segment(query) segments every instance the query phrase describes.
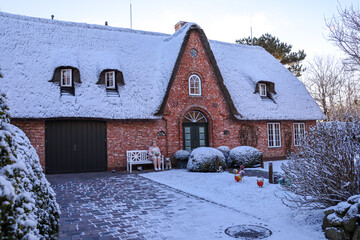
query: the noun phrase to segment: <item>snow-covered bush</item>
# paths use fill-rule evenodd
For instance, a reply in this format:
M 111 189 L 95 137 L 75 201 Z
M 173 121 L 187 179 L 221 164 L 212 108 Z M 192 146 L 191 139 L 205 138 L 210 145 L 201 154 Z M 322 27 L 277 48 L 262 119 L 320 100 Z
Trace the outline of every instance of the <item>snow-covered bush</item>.
M 190 155 L 191 154 L 187 151 L 185 150 L 178 150 L 176 153 L 175 151 L 174 158 L 176 161 L 187 161 Z
M 226 164 L 228 166 L 230 166 L 231 161 L 230 158 L 230 151 L 231 149 L 227 146 L 221 146 L 217 148 L 218 150 L 222 152 L 225 158 Z
M 179 168 L 186 168 L 187 166 L 187 164 L 190 154 L 188 151 L 184 150 L 179 150 L 173 155 L 175 156 L 173 156 L 176 161 L 176 167 Z
M 187 168 L 189 171 L 196 172 L 216 172 L 221 165 L 222 169 L 226 167 L 224 154 L 218 150 L 214 148 L 206 147 L 195 148 L 191 153 L 188 161 Z
M 248 146 L 240 146 L 235 148 L 230 151 L 230 157 L 231 161 L 234 166 L 238 167 L 242 165 L 245 167 L 252 167 L 255 165 L 260 164 L 262 153 L 258 150 L 255 148 Z
M 10 118 L 9 109 L 6 103 L 5 104 L 6 98 L 6 96 L 0 92 L 0 128 L 2 127 L 4 123 L 6 123 L 10 122 Z
M 283 198 L 285 204 L 292 206 L 296 206 L 306 208 L 320 208 L 332 206 L 342 201 L 347 200 L 350 196 L 360 194 L 360 165 L 359 161 L 360 149 L 360 124 L 359 119 L 352 119 L 352 122 L 327 122 L 319 124 L 310 130 L 306 137 L 302 142 L 298 154 L 292 155 L 288 162 L 282 165 L 282 169 L 284 172 L 284 177 L 292 183 L 283 187 L 292 193 Z
M 21 130 L 9 123 L 9 117 L 5 103 L 5 96 L 1 94 L 0 101 L 0 223 L 1 239 L 57 239 L 59 227 L 59 217 L 60 211 L 55 199 L 55 194 L 42 171 L 36 151 L 31 145 L 29 140 Z

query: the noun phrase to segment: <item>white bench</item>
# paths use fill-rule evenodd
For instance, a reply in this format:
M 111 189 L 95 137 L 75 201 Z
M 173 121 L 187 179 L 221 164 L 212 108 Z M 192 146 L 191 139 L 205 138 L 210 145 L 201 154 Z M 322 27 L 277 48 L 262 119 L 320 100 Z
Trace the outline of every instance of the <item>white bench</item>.
M 148 150 L 133 150 L 129 151 L 126 151 L 127 159 L 127 171 L 131 170 L 130 171 L 130 174 L 132 171 L 132 165 L 149 164 L 153 164 L 153 161 L 148 158 Z M 164 170 L 164 157 L 162 154 L 161 157 L 162 170 Z

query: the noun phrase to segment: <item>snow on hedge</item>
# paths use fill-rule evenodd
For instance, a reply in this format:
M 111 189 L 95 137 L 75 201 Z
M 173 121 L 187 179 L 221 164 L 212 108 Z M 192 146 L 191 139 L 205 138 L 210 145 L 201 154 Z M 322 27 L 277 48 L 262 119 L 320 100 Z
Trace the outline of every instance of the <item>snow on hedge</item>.
M 187 161 L 190 155 L 190 153 L 188 151 L 184 150 L 177 150 L 179 151 L 175 152 L 174 157 L 177 161 Z
M 9 117 L 4 110 L 8 108 L 4 105 L 5 96 L 1 94 L 0 99 L 0 198 L 0 221 L 1 237 L 5 239 L 57 239 L 59 227 L 59 219 L 60 211 L 55 199 L 55 194 L 49 183 L 43 174 L 39 159 L 35 150 L 31 145 L 30 141 L 20 129 L 9 123 Z
M 225 158 L 226 164 L 228 167 L 230 164 L 230 151 L 231 149 L 227 146 L 221 146 L 217 148 L 218 150 L 222 152 Z
M 260 164 L 260 162 L 262 154 L 260 151 L 255 148 L 248 146 L 240 146 L 235 148 L 230 151 L 230 158 L 233 165 L 238 167 L 242 165 L 245 167 L 251 167 L 257 164 Z
M 187 167 L 188 170 L 192 172 L 214 172 L 218 170 L 216 167 L 216 162 L 218 159 L 218 164 L 224 169 L 226 168 L 224 155 L 218 150 L 214 148 L 206 147 L 201 147 L 195 149 L 191 152 Z

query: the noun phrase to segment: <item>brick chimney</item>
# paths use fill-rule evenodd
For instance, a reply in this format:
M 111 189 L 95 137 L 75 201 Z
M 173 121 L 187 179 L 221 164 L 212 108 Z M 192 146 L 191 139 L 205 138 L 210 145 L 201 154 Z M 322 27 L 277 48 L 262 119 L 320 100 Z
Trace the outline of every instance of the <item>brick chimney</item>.
M 175 32 L 179 30 L 182 26 L 183 26 L 188 22 L 183 21 L 179 21 L 176 25 L 175 23 Z

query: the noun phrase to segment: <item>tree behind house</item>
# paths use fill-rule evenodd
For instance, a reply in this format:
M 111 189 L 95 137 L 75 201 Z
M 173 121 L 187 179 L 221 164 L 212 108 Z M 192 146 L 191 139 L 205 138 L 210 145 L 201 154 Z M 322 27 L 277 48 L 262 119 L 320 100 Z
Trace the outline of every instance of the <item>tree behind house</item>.
M 248 45 L 255 45 L 263 47 L 267 51 L 277 59 L 284 65 L 288 67 L 288 70 L 298 77 L 306 70 L 301 63 L 306 57 L 304 50 L 300 50 L 297 52 L 291 52 L 292 48 L 292 45 L 282 42 L 276 37 L 268 33 L 262 35 L 258 38 L 254 37 L 254 38 L 249 37 L 236 40 L 236 43 Z
M 326 24 L 330 32 L 329 35 L 329 40 L 339 47 L 346 56 L 346 58 L 344 62 L 348 69 L 354 71 L 360 71 L 360 10 L 352 6 L 346 8 L 342 8 L 341 5 L 338 9 L 338 16 L 334 16 L 333 18 L 326 22 Z
M 322 109 L 328 120 L 333 119 L 343 121 L 347 115 L 359 116 L 360 112 L 359 107 L 356 103 L 356 99 L 358 92 L 360 89 L 360 82 L 356 73 L 347 70 L 340 60 L 330 56 L 318 56 L 308 63 L 306 74 L 302 78 L 309 92 Z

